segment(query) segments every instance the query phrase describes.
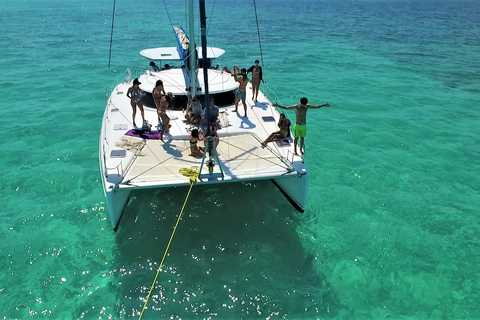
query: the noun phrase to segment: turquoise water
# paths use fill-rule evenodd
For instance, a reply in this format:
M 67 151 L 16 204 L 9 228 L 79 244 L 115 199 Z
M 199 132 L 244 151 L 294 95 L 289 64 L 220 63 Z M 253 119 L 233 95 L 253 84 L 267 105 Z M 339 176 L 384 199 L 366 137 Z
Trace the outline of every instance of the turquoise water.
M 196 189 L 145 318 L 280 319 L 480 319 L 480 217 L 480 138 L 480 7 L 476 1 L 351 1 L 258 1 L 264 52 L 266 93 L 284 103 L 292 103 L 305 94 L 312 101 L 329 101 L 333 108 L 310 111 L 306 161 L 310 169 L 309 202 L 305 214 L 298 214 L 269 182 Z M 113 47 L 112 73 L 106 70 L 111 8 L 109 1 L 18 0 L 2 3 L 0 42 L 0 125 L 6 134 L 0 141 L 1 196 L 0 223 L 0 319 L 132 318 L 139 311 L 186 190 L 136 193 L 127 208 L 123 226 L 117 234 L 112 232 L 106 216 L 98 168 L 97 140 L 107 89 L 123 78 L 127 67 L 137 70 L 146 65 L 137 52 L 146 47 L 173 45 L 174 41 L 161 1 L 119 1 Z M 220 63 L 249 65 L 258 55 L 253 12 L 250 1 L 208 0 L 210 44 L 228 50 Z M 174 22 L 184 23 L 183 1 L 169 1 L 168 8 Z

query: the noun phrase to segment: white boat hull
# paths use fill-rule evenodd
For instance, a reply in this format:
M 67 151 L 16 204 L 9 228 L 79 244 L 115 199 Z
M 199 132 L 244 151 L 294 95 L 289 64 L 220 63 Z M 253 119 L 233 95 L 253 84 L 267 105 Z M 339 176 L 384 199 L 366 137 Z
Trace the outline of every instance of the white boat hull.
M 106 192 L 107 210 L 108 217 L 110 222 L 111 222 L 112 226 L 115 231 L 117 230 L 125 207 L 129 199 L 130 193 L 130 189 L 113 189 L 109 192 Z
M 167 186 L 152 186 L 154 185 L 139 187 L 133 187 L 113 188 L 109 191 L 105 192 L 106 197 L 107 211 L 108 218 L 114 230 L 117 231 L 118 227 L 119 226 L 126 206 L 130 197 L 131 192 L 134 190 L 149 189 L 153 190 L 160 189 L 169 189 L 189 185 L 189 183 Z M 308 175 L 305 173 L 292 172 L 291 174 L 280 177 L 272 178 L 272 181 L 292 205 L 296 209 L 301 212 L 305 210 L 308 181 Z M 253 179 L 233 180 L 223 180 L 196 182 L 199 186 L 212 184 L 227 183 L 234 183 L 267 180 L 271 179 Z
M 179 173 L 184 168 L 200 167 L 201 159 L 190 157 L 189 152 L 189 130 L 184 121 L 184 113 L 180 111 L 168 111 L 172 125 L 170 142 L 128 137 L 124 134 L 133 128 L 130 102 L 125 94 L 131 83 L 121 83 L 113 90 L 108 101 L 103 119 L 99 145 L 100 168 L 105 195 L 108 218 L 115 231 L 118 227 L 132 191 L 143 189 L 165 189 L 189 185 L 189 178 Z M 260 91 L 259 96 L 259 104 L 252 103 L 250 84 L 247 89 L 248 119 L 243 117 L 230 106 L 222 107 L 220 117 L 223 126 L 218 132 L 220 142 L 217 147 L 220 163 L 214 175 L 208 176 L 208 168 L 203 168 L 201 174 L 202 179 L 196 183 L 200 186 L 210 184 L 246 182 L 264 180 L 271 180 L 297 210 L 303 211 L 306 205 L 307 183 L 307 174 L 302 158 L 294 154 L 293 141 L 281 144 L 272 143 L 263 149 L 261 143 L 270 133 L 278 130 L 277 123 L 280 115 L 268 99 Z M 145 109 L 146 120 L 155 127 L 158 121 L 156 110 Z M 137 124 L 142 122 L 137 113 Z M 218 172 L 221 165 L 223 172 Z
M 308 177 L 307 172 L 302 172 L 291 175 L 284 176 L 273 179 L 274 183 L 289 201 L 299 212 L 304 212 L 306 204 L 307 195 Z

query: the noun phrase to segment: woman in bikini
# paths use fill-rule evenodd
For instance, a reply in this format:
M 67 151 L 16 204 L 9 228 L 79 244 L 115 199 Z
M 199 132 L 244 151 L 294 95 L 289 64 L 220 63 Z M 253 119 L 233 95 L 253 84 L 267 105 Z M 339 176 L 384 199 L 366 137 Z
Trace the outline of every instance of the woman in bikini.
M 279 121 L 277 126 L 281 129 L 278 131 L 274 132 L 268 136 L 266 140 L 261 144 L 263 148 L 270 142 L 279 141 L 284 139 L 288 137 L 290 132 L 290 127 L 291 123 L 289 119 L 287 118 L 286 117 L 284 113 L 282 113 L 281 112 Z
M 127 94 L 126 94 L 129 99 L 130 97 L 130 101 L 132 108 L 132 114 L 133 124 L 135 128 L 136 126 L 135 120 L 136 114 L 136 108 L 138 107 L 140 110 L 142 118 L 142 124 L 146 124 L 144 113 L 143 103 L 142 99 L 144 96 L 144 91 L 139 88 L 140 83 L 137 77 L 133 82 L 132 86 L 128 89 Z
M 152 93 L 157 110 L 157 113 L 159 124 L 161 123 L 164 133 L 168 133 L 170 125 L 169 124 L 170 119 L 166 113 L 169 103 L 168 99 L 167 99 L 162 80 L 158 80 L 155 87 L 152 92 Z
M 256 104 L 257 100 L 260 86 L 260 84 L 263 79 L 262 68 L 259 64 L 259 60 L 255 60 L 255 64 L 248 69 L 247 72 L 251 72 L 252 74 L 252 99 Z
M 190 156 L 200 158 L 198 157 L 203 157 L 204 153 L 205 153 L 205 149 L 199 146 L 198 147 L 198 142 L 201 140 L 198 129 L 192 129 L 191 134 L 190 141 Z

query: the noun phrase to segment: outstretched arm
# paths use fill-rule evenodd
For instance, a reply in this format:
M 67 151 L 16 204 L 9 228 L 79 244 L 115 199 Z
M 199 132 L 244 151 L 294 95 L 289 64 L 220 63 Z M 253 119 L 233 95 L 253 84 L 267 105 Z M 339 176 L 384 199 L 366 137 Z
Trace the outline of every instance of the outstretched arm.
M 283 106 L 277 103 L 274 103 L 273 106 L 281 109 L 293 109 L 297 106 L 295 105 L 287 106 Z
M 328 103 L 323 103 L 325 104 L 315 105 L 308 105 L 309 108 L 313 108 L 313 109 L 325 107 L 330 107 L 330 104 Z

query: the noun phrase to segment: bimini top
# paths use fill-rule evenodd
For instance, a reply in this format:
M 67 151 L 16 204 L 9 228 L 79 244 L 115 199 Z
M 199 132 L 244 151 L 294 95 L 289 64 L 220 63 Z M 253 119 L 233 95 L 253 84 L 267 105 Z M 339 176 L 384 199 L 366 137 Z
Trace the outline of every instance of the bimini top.
M 154 48 L 144 49 L 140 51 L 140 55 L 148 59 L 153 60 L 182 60 L 178 52 L 177 47 L 161 47 L 159 48 Z M 219 48 L 213 47 L 207 47 L 207 58 L 213 59 L 218 58 L 224 54 L 225 50 Z M 197 47 L 197 53 L 200 60 L 203 56 L 200 47 Z
M 149 71 L 139 76 L 140 88 L 144 91 L 151 93 L 156 83 L 159 79 L 163 81 L 165 91 L 170 92 L 175 95 L 187 95 L 186 86 L 183 69 L 177 68 L 171 68 L 171 69 L 154 72 Z M 222 70 L 208 69 L 209 87 L 209 92 L 213 94 L 231 91 L 235 90 L 240 85 L 234 79 L 230 73 L 225 72 Z M 202 76 L 203 70 L 204 69 L 200 68 L 197 71 L 199 90 L 197 91 L 201 94 L 204 90 L 204 80 Z

